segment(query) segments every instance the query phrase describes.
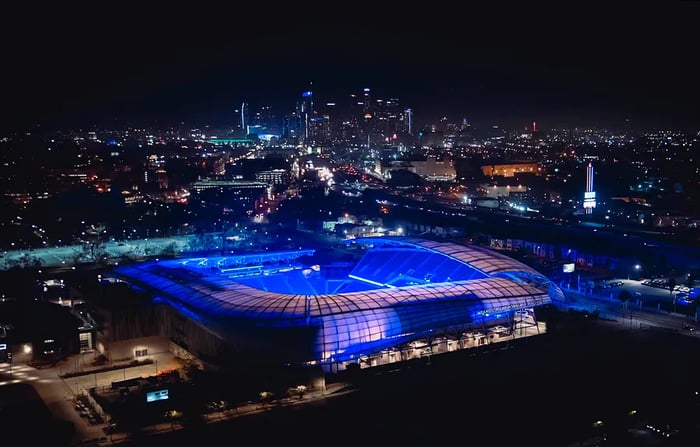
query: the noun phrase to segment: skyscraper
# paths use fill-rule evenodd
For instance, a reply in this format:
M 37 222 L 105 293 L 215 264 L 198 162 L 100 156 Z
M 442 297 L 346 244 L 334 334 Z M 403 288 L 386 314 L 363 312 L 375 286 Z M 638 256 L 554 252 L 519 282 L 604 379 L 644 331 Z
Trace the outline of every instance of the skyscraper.
M 234 133 L 236 133 L 238 137 L 248 137 L 249 113 L 249 107 L 246 102 L 242 102 L 240 109 L 234 109 L 237 116 L 237 123 L 234 128 Z
M 413 112 L 411 108 L 404 109 L 406 127 L 405 130 L 408 135 L 413 135 Z
M 302 92 L 302 99 L 299 105 L 299 116 L 302 121 L 302 135 L 303 141 L 307 141 L 312 137 L 312 133 L 310 128 L 310 124 L 313 118 L 313 92 L 310 90 Z

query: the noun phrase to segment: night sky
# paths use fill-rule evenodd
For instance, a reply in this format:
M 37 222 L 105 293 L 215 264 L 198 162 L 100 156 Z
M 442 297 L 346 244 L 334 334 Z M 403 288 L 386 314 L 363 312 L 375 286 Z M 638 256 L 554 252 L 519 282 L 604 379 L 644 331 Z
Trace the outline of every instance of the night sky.
M 630 125 L 641 128 L 673 128 L 696 129 L 700 126 L 700 76 L 697 69 L 699 2 L 659 2 L 650 7 L 640 2 L 629 9 L 610 9 L 604 4 L 527 7 L 506 2 L 492 8 L 465 3 L 461 8 L 432 1 L 416 11 L 408 3 L 393 10 L 361 4 L 308 6 L 308 10 L 277 10 L 263 3 L 238 10 L 234 7 L 158 12 L 123 7 L 76 10 L 19 7 L 5 11 L 1 31 L 3 87 L 0 130 L 19 129 L 39 125 L 46 128 L 122 127 L 126 125 L 224 125 L 234 119 L 234 109 L 244 100 L 254 109 L 267 104 L 279 116 L 292 110 L 301 92 L 313 86 L 315 101 L 341 103 L 367 86 L 375 98 L 399 98 L 401 106 L 413 108 L 416 123 L 429 123 L 443 116 L 453 121 L 467 120 L 477 125 L 525 126 L 535 120 L 540 128 Z

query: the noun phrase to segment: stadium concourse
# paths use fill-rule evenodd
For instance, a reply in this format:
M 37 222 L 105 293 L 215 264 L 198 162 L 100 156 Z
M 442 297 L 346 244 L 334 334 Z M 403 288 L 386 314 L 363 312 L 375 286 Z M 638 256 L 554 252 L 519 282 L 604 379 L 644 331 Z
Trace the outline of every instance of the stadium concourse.
M 480 247 L 409 237 L 372 237 L 346 241 L 347 255 L 336 260 L 320 249 L 160 260 L 117 266 L 110 276 L 152 296 L 154 303 L 164 304 L 172 311 L 163 313 L 161 328 L 178 328 L 172 333 L 162 334 L 182 347 L 205 364 L 277 364 L 321 367 L 325 372 L 340 371 L 352 364 L 367 366 L 392 359 L 401 360 L 488 343 L 495 338 L 512 336 L 517 328 L 535 334 L 545 331 L 544 325 L 536 321 L 534 309 L 565 298 L 562 290 L 546 277 L 530 267 L 495 251 Z

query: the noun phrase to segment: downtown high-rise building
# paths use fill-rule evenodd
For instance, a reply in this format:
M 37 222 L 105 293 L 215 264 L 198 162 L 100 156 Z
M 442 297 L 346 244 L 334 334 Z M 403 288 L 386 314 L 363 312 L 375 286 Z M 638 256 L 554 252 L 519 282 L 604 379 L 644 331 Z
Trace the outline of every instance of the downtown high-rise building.
M 248 102 L 242 102 L 239 108 L 234 110 L 235 114 L 235 121 L 233 133 L 238 137 L 247 137 L 248 135 L 249 118 L 250 114 Z

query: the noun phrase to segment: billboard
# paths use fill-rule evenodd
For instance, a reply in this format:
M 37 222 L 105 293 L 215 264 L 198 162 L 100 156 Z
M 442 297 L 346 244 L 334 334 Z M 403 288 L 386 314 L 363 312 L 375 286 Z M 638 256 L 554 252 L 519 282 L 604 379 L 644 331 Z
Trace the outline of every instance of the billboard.
M 586 191 L 585 193 L 584 191 L 584 196 L 583 207 L 586 208 L 595 208 L 596 206 L 596 193 L 593 191 Z
M 147 402 L 151 402 L 163 400 L 167 400 L 169 396 L 168 395 L 168 389 L 164 389 L 162 390 L 152 391 L 146 393 L 146 400 Z
M 573 273 L 575 270 L 575 263 L 568 263 L 562 265 L 562 269 L 563 273 Z

